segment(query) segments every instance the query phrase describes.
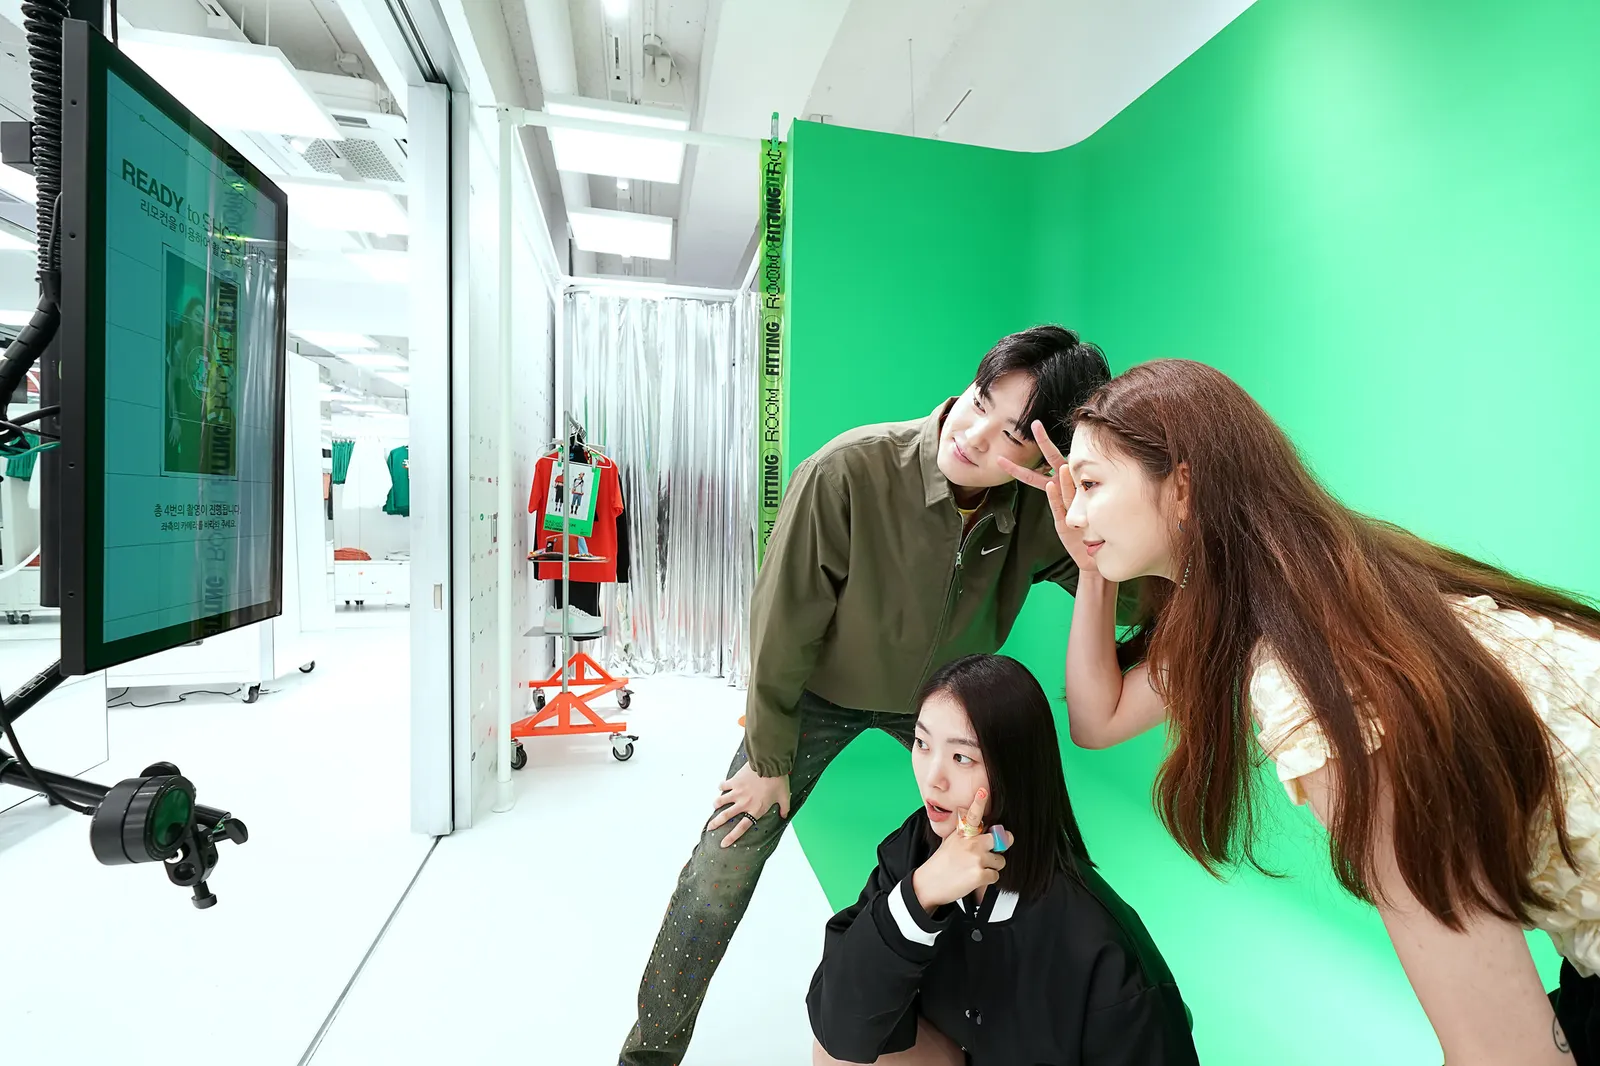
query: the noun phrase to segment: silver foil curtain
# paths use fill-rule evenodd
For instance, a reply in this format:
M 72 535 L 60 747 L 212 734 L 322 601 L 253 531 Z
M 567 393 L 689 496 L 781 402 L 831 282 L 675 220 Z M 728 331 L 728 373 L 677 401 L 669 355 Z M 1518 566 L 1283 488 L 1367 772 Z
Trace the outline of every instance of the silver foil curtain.
M 582 292 L 566 295 L 568 360 L 572 383 L 572 413 L 618 465 L 622 480 L 631 559 L 628 583 L 602 587 L 601 607 L 611 631 L 591 647 L 596 658 L 628 673 L 680 672 L 727 677 L 730 685 L 743 686 L 747 676 L 749 599 L 754 580 L 757 349 L 757 307 L 752 296 L 731 301 L 665 300 Z

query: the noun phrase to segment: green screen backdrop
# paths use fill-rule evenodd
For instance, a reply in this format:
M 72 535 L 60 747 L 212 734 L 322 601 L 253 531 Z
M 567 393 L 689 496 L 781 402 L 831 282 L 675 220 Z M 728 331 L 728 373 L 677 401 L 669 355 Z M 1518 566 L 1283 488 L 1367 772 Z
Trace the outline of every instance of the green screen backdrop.
M 1286 427 L 1318 474 L 1350 505 L 1544 581 L 1600 593 L 1600 556 L 1591 545 L 1600 514 L 1587 459 L 1600 453 L 1600 362 L 1587 347 L 1599 332 L 1600 130 L 1600 7 L 1545 0 L 1510 6 L 1478 0 L 1262 0 L 1089 139 L 1059 152 L 1027 156 L 797 122 L 792 134 L 790 466 L 839 432 L 865 422 L 919 417 L 966 385 L 983 353 L 1000 335 L 1048 320 L 1071 326 L 1105 348 L 1115 370 L 1163 355 L 1202 359 L 1233 375 Z M 1150 787 L 1166 738 L 1156 733 L 1107 752 L 1063 750 L 1070 788 L 1095 859 L 1150 927 L 1191 1003 L 1202 1062 L 1283 1066 L 1438 1063 L 1441 1053 L 1374 912 L 1341 895 L 1327 872 L 1323 834 L 1262 769 L 1277 827 L 1263 856 L 1286 880 L 1243 871 L 1219 883 L 1176 850 L 1150 810 Z M 833 766 L 796 822 L 801 842 L 832 904 L 844 906 L 858 894 L 878 842 L 918 802 L 905 753 L 878 735 L 857 743 Z M 1048 586 L 1035 591 L 1008 647 L 1058 696 L 1071 598 Z M 1548 984 L 1555 983 L 1555 954 L 1541 933 L 1529 938 Z

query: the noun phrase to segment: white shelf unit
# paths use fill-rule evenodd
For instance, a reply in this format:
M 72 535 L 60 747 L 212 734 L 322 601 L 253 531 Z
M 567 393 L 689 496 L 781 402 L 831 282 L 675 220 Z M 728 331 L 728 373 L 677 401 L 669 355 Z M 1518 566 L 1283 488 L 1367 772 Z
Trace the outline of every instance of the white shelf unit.
M 334 563 L 334 600 L 350 606 L 409 606 L 411 594 L 409 560 L 341 560 Z

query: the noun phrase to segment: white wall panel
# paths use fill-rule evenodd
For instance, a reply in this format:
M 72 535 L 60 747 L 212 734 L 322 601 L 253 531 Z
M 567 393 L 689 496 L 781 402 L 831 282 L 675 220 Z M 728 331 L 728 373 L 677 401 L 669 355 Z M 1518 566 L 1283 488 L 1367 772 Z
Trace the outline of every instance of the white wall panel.
M 537 242 L 549 243 L 525 167 L 514 163 L 514 217 L 510 232 L 513 255 L 513 390 L 503 397 L 498 386 L 498 258 L 501 229 L 498 206 L 497 127 L 493 111 L 473 107 L 467 142 L 466 291 L 458 294 L 458 338 L 465 337 L 465 366 L 459 369 L 466 399 L 466 509 L 461 522 L 467 554 L 464 669 L 468 713 L 458 733 L 458 828 L 488 812 L 494 793 L 500 666 L 498 652 L 499 551 L 512 552 L 513 660 L 513 720 L 530 706 L 526 682 L 539 672 L 549 670 L 547 642 L 521 636 L 545 610 L 544 591 L 535 586 L 526 557 L 530 548 L 526 507 L 537 456 L 553 435 L 551 413 L 552 379 L 549 353 L 553 323 L 550 278 Z M 512 515 L 498 515 L 500 448 L 512 449 Z M 501 402 L 511 404 L 512 440 L 496 439 Z

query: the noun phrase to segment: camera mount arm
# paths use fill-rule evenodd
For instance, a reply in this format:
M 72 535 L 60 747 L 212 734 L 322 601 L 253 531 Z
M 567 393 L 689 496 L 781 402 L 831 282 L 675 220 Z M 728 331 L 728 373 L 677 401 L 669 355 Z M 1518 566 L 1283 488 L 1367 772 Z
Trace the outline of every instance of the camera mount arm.
M 203 910 L 217 902 L 206 881 L 219 862 L 218 844 L 226 840 L 241 845 L 249 839 L 247 826 L 229 812 L 195 804 L 195 786 L 171 763 L 158 763 L 146 768 L 140 777 L 126 779 L 110 787 L 33 767 L 22 753 L 10 728 L 13 722 L 57 687 L 65 679 L 58 662 L 29 681 L 10 700 L 0 700 L 0 725 L 18 754 L 0 748 L 0 782 L 46 795 L 51 801 L 91 817 L 90 844 L 101 864 L 112 865 L 160 861 L 173 885 L 192 889 L 192 903 Z

